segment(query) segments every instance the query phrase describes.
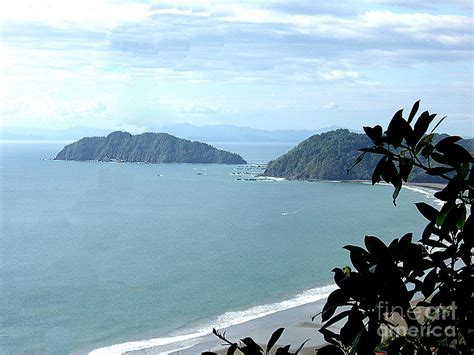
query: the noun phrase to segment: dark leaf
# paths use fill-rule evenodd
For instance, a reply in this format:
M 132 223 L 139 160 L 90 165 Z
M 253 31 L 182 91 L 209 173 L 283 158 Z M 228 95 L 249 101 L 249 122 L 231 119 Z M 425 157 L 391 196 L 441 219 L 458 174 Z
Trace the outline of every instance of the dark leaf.
M 402 142 L 404 138 L 411 137 L 412 133 L 412 129 L 402 116 L 403 110 L 398 110 L 395 114 L 390 122 L 386 132 L 388 143 L 392 145 L 396 148 L 398 148 Z
M 276 355 L 289 355 L 289 353 L 290 345 L 286 345 L 286 346 L 278 348 L 275 354 Z
M 451 161 L 455 161 L 460 163 L 465 162 L 470 162 L 474 161 L 470 153 L 463 147 L 457 144 L 452 144 L 450 145 L 445 145 L 439 148 L 437 148 L 437 150 L 443 153 L 447 159 Z
M 346 304 L 348 300 L 348 297 L 345 292 L 341 289 L 336 289 L 329 295 L 323 308 L 322 313 L 322 321 L 324 322 L 331 318 L 335 312 L 337 307 Z
M 414 141 L 417 142 L 421 139 L 426 132 L 429 126 L 435 117 L 437 115 L 435 114 L 430 115 L 428 111 L 424 111 L 419 117 L 414 125 L 413 136 Z
M 433 176 L 438 176 L 446 174 L 450 172 L 454 171 L 454 168 L 442 167 L 433 167 L 435 168 L 430 168 L 426 169 L 426 173 Z
M 366 153 L 367 152 L 362 152 L 356 159 L 352 165 L 347 169 L 346 173 L 348 173 L 363 160 L 364 156 Z
M 381 139 L 383 131 L 382 127 L 379 125 L 372 127 L 363 127 L 364 130 L 367 136 L 371 139 L 374 144 L 378 145 L 381 143 Z
M 372 177 L 372 185 L 374 185 L 379 182 L 381 181 L 381 175 L 383 170 L 384 170 L 386 162 L 387 162 L 387 157 L 385 156 L 383 157 L 382 157 L 376 166 L 373 172 Z
M 406 183 L 413 167 L 413 160 L 411 159 L 402 157 L 399 161 L 399 165 L 400 175 L 402 179 L 403 179 Z
M 346 311 L 341 312 L 332 317 L 332 318 L 325 323 L 321 329 L 325 329 L 336 323 L 349 315 L 351 311 L 350 310 L 346 310 Z
M 438 214 L 438 210 L 435 209 L 435 208 L 428 204 L 423 202 L 421 202 L 415 204 L 420 213 L 427 219 L 431 222 L 435 221 Z
M 353 248 L 350 252 L 350 257 L 352 264 L 356 270 L 360 272 L 364 272 L 368 271 L 367 254 L 369 254 L 362 249 L 362 251 L 359 249 Z
M 401 237 L 399 241 L 399 245 L 403 245 L 404 246 L 408 245 L 412 243 L 413 234 L 411 233 L 407 233 Z
M 247 347 L 251 352 L 256 354 L 261 353 L 263 353 L 263 349 L 251 338 L 250 337 L 246 337 L 246 338 L 240 340 L 247 346 Z
M 392 195 L 393 200 L 393 204 L 396 205 L 396 200 L 402 187 L 402 181 L 400 180 L 399 180 L 392 182 L 392 183 L 395 188 L 395 189 Z
M 439 121 L 434 127 L 431 132 L 432 134 L 444 120 L 445 118 L 446 120 L 447 116 L 443 116 L 445 117 L 442 117 Z
M 446 165 L 450 165 L 454 162 L 449 161 L 443 154 L 436 152 L 432 152 L 431 154 L 431 158 L 438 163 Z
M 415 102 L 411 110 L 409 115 L 407 123 L 408 122 L 410 124 L 415 116 L 418 110 L 420 102 L 420 100 L 419 100 Z
M 344 355 L 344 351 L 339 348 L 338 346 L 334 345 L 327 345 L 317 350 L 316 354 L 319 355 Z
M 441 140 L 435 145 L 435 149 L 442 151 L 447 147 L 459 141 L 460 140 L 462 140 L 462 138 L 458 136 L 449 136 Z
M 310 339 L 308 339 L 304 341 L 295 352 L 294 355 L 298 355 L 298 353 L 302 350 L 304 346 Z
M 415 152 L 418 153 L 425 147 L 428 145 L 430 145 L 434 137 L 434 134 L 428 134 L 420 140 L 416 146 Z
M 399 337 L 392 340 L 387 348 L 387 355 L 399 355 L 401 347 L 405 344 L 405 338 Z
M 238 345 L 235 343 L 233 344 L 229 347 L 227 351 L 227 355 L 234 355 L 234 354 L 237 349 Z
M 388 253 L 388 249 L 386 245 L 378 238 L 374 236 L 365 236 L 364 242 L 367 248 L 367 249 L 370 253 L 371 254 L 380 258 L 384 258 L 387 257 Z
M 266 350 L 268 353 L 281 336 L 284 330 L 284 328 L 279 328 L 274 332 L 268 342 Z
M 319 329 L 319 331 L 323 336 L 325 341 L 328 343 L 333 344 L 338 344 L 339 338 L 340 340 L 340 335 L 326 328 L 324 328 Z
M 430 247 L 442 248 L 446 248 L 447 246 L 444 244 L 442 242 L 431 239 L 427 239 L 422 241 L 423 244 Z
M 425 298 L 430 296 L 433 292 L 436 284 L 437 279 L 437 275 L 436 268 L 434 268 L 426 275 L 423 281 L 422 292 L 425 297 Z

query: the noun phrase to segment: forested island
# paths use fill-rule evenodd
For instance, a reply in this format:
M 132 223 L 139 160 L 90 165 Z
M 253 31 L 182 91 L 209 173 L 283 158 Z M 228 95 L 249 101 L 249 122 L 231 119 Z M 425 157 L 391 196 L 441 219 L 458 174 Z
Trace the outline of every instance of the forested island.
M 245 164 L 246 162 L 240 155 L 222 150 L 217 149 L 210 145 L 204 143 L 181 139 L 165 133 L 145 133 L 137 135 L 133 135 L 129 133 L 117 131 L 112 133 L 105 137 L 86 137 L 64 147 L 56 156 L 54 160 L 97 161 L 143 162 L 148 163 L 191 163 L 222 164 Z
M 372 145 L 370 139 L 364 134 L 353 133 L 346 129 L 339 129 L 310 137 L 299 144 L 286 154 L 269 163 L 264 173 L 265 176 L 281 177 L 293 180 L 370 180 L 374 169 L 380 158 L 376 154 L 368 155 L 356 166 L 347 172 L 361 152 L 358 149 Z M 415 168 L 411 176 L 411 182 L 440 182 L 439 177 L 427 175 L 420 170 Z M 464 139 L 457 142 L 472 153 L 474 149 L 474 139 Z M 434 143 L 448 136 L 440 133 L 434 137 Z

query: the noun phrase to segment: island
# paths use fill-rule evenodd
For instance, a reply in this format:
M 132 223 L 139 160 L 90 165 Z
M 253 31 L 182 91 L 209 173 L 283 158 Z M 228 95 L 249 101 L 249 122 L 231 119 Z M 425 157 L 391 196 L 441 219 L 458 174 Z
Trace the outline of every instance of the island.
M 118 131 L 110 133 L 107 137 L 85 137 L 71 144 L 65 146 L 57 155 L 54 159 L 59 160 L 90 161 L 106 161 L 156 163 L 188 163 L 211 164 L 246 164 L 246 161 L 238 154 L 220 150 L 210 145 L 204 143 L 182 139 L 176 137 L 165 133 L 146 133 L 135 135 L 125 132 Z
M 374 154 L 367 154 L 359 164 L 348 171 L 360 153 L 359 148 L 372 146 L 373 144 L 365 134 L 354 133 L 346 129 L 339 129 L 312 136 L 302 142 L 284 155 L 268 163 L 267 167 L 263 174 L 264 176 L 279 177 L 291 180 L 370 180 L 374 169 L 381 157 Z M 424 183 L 439 183 L 439 177 L 425 174 L 419 169 L 415 168 L 411 175 L 411 182 Z M 474 139 L 463 139 L 458 142 L 472 154 L 474 150 Z M 434 143 L 448 136 L 445 134 L 437 134 L 433 139 Z

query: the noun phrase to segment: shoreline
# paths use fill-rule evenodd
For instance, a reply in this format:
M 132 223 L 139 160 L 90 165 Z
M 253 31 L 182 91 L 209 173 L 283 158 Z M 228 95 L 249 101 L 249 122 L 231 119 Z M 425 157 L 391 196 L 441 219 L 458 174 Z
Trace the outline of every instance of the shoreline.
M 209 351 L 224 355 L 228 349 L 222 345 L 222 341 L 211 332 L 214 327 L 221 333 L 226 332 L 226 337 L 232 342 L 250 336 L 258 343 L 264 347 L 271 335 L 276 329 L 284 326 L 285 330 L 277 345 L 291 344 L 291 349 L 296 350 L 305 340 L 309 339 L 300 354 L 314 354 L 314 351 L 326 343 L 318 330 L 321 320 L 317 318 L 312 322 L 311 317 L 321 311 L 329 292 L 327 288 L 335 285 L 329 285 L 305 291 L 326 289 L 325 293 L 321 292 L 317 300 L 299 304 L 261 314 L 253 313 L 249 320 L 238 321 L 234 324 L 222 325 L 215 319 L 205 325 L 183 334 L 172 333 L 164 337 L 114 345 L 93 350 L 93 355 L 104 354 L 134 354 L 138 355 L 165 354 L 194 354 Z M 424 183 L 405 183 L 404 187 L 419 193 L 432 196 L 434 192 L 443 188 L 444 184 Z M 369 180 L 345 180 L 339 181 L 316 180 L 312 182 L 352 183 L 371 184 Z M 291 301 L 300 295 L 296 295 L 292 299 L 264 306 L 272 306 Z M 240 312 L 250 312 L 254 309 L 248 309 Z M 392 185 L 382 183 L 387 186 Z
M 226 332 L 227 336 L 234 341 L 250 336 L 265 345 L 272 333 L 280 327 L 288 328 L 281 340 L 286 341 L 285 345 L 290 343 L 297 348 L 308 338 L 315 340 L 308 342 L 304 348 L 319 346 L 325 342 L 316 330 L 318 318 L 313 323 L 310 318 L 321 311 L 327 297 L 337 287 L 332 284 L 306 290 L 289 299 L 269 304 L 252 307 L 244 310 L 228 312 L 209 320 L 197 327 L 189 328 L 185 331 L 172 332 L 156 338 L 133 341 L 92 349 L 88 353 L 93 355 L 128 354 L 194 354 L 209 351 L 219 352 L 223 348 L 222 341 L 213 334 L 211 329 L 215 328 L 220 332 Z
M 255 319 L 242 323 L 223 328 L 216 329 L 221 333 L 225 332 L 227 338 L 231 341 L 237 341 L 246 337 L 251 337 L 259 344 L 264 347 L 275 330 L 282 327 L 285 329 L 281 337 L 278 341 L 275 347 L 291 344 L 291 349 L 296 350 L 304 341 L 309 340 L 299 354 L 314 354 L 315 349 L 319 348 L 325 344 L 323 337 L 318 331 L 321 325 L 321 320 L 320 316 L 316 317 L 313 322 L 310 318 L 320 312 L 326 301 L 326 297 L 319 300 L 277 312 Z M 160 346 L 126 352 L 127 354 L 140 355 L 162 354 L 185 355 L 198 354 L 207 351 L 215 352 L 222 355 L 226 354 L 227 347 L 223 345 L 221 340 L 211 333 L 203 335 L 197 338 L 191 339 L 187 342 L 175 343 L 168 346 Z

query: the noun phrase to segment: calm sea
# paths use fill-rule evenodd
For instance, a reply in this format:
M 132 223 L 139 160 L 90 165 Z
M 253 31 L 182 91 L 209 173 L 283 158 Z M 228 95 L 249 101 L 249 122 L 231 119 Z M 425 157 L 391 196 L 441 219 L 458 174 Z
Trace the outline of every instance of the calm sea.
M 191 334 L 195 330 L 237 323 L 266 311 L 308 302 L 332 282 L 331 268 L 348 264 L 348 254 L 341 248 L 348 243 L 360 244 L 365 234 L 379 235 L 388 240 L 410 231 L 419 232 L 424 223 L 412 203 L 422 200 L 432 201 L 430 195 L 403 189 L 397 208 L 391 204 L 391 187 L 360 184 L 236 180 L 247 167 L 181 164 L 161 164 L 157 165 L 50 161 L 63 144 L 21 144 L 1 143 L 0 148 L 0 353 L 43 352 L 60 354 L 73 351 L 82 352 L 129 341 Z M 287 151 L 292 144 L 240 144 L 223 143 L 216 146 L 238 152 L 251 162 L 265 162 Z

